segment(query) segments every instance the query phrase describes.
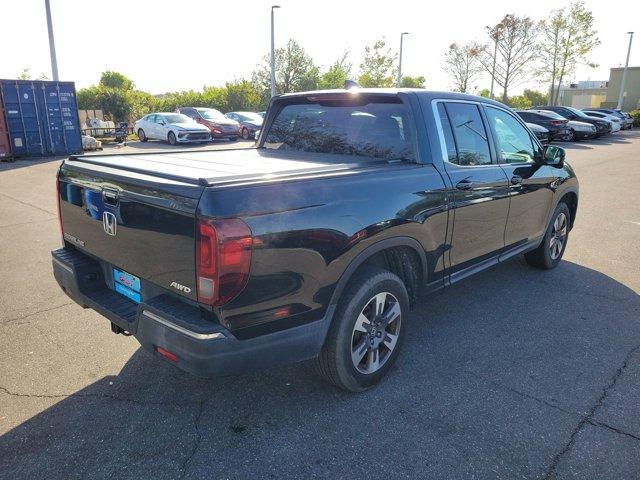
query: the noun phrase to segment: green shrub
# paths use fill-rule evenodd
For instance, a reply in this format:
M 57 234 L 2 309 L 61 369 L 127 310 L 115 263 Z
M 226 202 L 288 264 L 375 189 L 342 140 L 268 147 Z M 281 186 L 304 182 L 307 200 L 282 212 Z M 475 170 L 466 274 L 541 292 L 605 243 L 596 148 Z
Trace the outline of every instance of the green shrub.
M 640 109 L 638 110 L 634 110 L 630 112 L 630 114 L 632 117 L 634 121 L 633 126 L 636 127 L 640 127 Z

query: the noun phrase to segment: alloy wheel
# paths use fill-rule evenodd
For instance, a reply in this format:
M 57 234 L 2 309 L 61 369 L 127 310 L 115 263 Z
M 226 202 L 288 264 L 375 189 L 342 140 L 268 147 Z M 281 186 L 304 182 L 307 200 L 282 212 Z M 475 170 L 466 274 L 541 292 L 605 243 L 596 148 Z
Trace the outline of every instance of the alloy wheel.
M 392 294 L 388 292 L 380 292 L 370 299 L 360 313 L 355 323 L 351 340 L 351 356 L 354 367 L 361 373 L 370 374 L 379 370 L 390 358 L 396 346 L 399 337 L 401 325 L 401 308 L 398 299 Z
M 562 252 L 566 238 L 567 232 L 567 217 L 564 212 L 560 212 L 553 223 L 553 231 L 549 243 L 550 255 L 553 261 L 554 260 L 558 259 Z

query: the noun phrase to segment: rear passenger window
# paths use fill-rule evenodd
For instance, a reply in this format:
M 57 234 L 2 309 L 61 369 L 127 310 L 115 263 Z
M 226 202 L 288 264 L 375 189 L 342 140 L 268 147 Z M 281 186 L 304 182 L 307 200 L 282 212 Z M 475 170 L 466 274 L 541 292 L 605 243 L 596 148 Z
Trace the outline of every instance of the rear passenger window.
M 438 102 L 438 113 L 443 132 L 446 147 L 447 151 L 447 160 L 452 163 L 458 163 L 456 147 L 450 122 L 445 109 L 444 104 Z
M 477 105 L 465 103 L 452 102 L 445 104 L 450 124 L 452 129 L 457 151 L 457 164 L 465 166 L 474 166 L 491 164 L 491 159 L 488 141 L 486 131 Z

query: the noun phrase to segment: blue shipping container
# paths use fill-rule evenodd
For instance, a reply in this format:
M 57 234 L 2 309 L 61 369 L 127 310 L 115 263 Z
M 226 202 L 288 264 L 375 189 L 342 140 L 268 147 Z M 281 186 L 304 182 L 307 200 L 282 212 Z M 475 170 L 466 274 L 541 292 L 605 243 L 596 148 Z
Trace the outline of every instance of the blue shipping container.
M 29 80 L 0 80 L 0 99 L 3 103 L 12 154 L 16 157 L 27 156 L 41 156 L 64 155 L 82 153 L 82 143 L 75 88 L 74 82 L 33 81 Z

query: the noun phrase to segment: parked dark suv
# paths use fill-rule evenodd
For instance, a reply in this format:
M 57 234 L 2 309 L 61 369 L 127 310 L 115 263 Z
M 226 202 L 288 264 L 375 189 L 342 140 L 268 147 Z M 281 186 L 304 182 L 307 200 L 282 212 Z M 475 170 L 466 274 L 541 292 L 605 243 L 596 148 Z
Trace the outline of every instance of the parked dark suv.
M 568 125 L 568 120 L 551 112 L 548 114 L 545 112 L 535 112 L 523 110 L 516 110 L 516 113 L 526 122 L 539 125 L 549 130 L 550 140 L 559 140 L 568 141 L 573 139 L 573 132 Z
M 558 106 L 537 106 L 531 108 L 535 110 L 546 110 L 558 113 L 563 117 L 569 120 L 573 120 L 593 124 L 596 128 L 596 135 L 600 136 L 611 133 L 611 126 L 610 122 L 592 117 L 577 109 L 572 107 Z

